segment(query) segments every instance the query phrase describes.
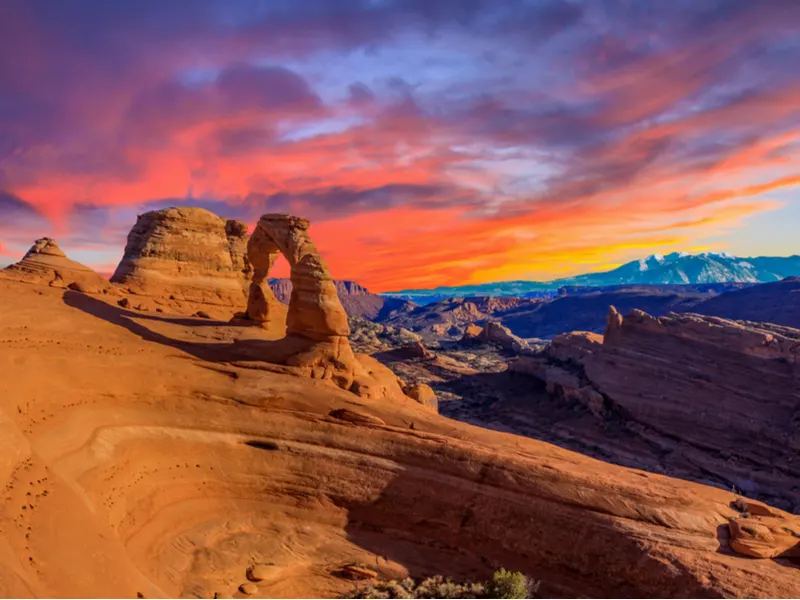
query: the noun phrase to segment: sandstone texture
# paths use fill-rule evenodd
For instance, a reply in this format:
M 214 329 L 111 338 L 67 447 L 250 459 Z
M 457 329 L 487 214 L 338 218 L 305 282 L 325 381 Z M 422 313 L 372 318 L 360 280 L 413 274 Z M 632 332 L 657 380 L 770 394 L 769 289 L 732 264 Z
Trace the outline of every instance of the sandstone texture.
M 0 277 L 13 280 L 59 288 L 67 288 L 86 293 L 107 293 L 112 291 L 112 286 L 98 274 L 89 268 L 75 261 L 69 259 L 53 238 L 42 238 L 36 241 L 20 262 L 11 265 L 0 271 Z
M 799 570 L 786 553 L 762 560 L 733 550 L 731 524 L 746 518 L 736 493 L 611 464 L 545 443 L 444 418 L 410 398 L 364 398 L 317 380 L 271 370 L 260 361 L 241 359 L 242 346 L 263 347 L 267 333 L 259 328 L 165 315 L 122 313 L 112 298 L 0 280 L 0 482 L 0 595 L 4 597 L 239 597 L 250 566 L 270 563 L 279 575 L 257 583 L 257 595 L 267 597 L 339 597 L 352 592 L 354 582 L 337 575 L 344 565 L 363 565 L 385 580 L 436 574 L 462 581 L 486 580 L 498 567 L 519 570 L 542 583 L 538 593 L 545 597 L 796 597 Z M 768 531 L 744 532 L 760 541 L 780 533 L 763 514 Z M 792 515 L 768 506 L 773 518 L 791 523 Z M 755 436 L 743 447 L 759 451 Z
M 247 311 L 248 318 L 268 329 L 283 321 L 282 306 L 268 285 L 269 272 L 281 254 L 286 258 L 291 269 L 292 288 L 285 320 L 285 336 L 257 353 L 253 358 L 293 367 L 303 375 L 331 382 L 362 397 L 403 397 L 402 389 L 393 372 L 371 357 L 354 353 L 349 341 L 350 329 L 347 315 L 338 297 L 337 289 L 326 263 L 319 253 L 308 233 L 309 223 L 306 219 L 284 214 L 266 214 L 261 217 L 248 243 L 248 257 L 253 269 Z
M 435 393 L 429 385 L 422 383 L 419 383 L 404 387 L 403 391 L 408 396 L 414 399 L 421 404 L 435 411 L 438 411 L 438 401 Z
M 624 318 L 611 306 L 604 336 L 579 332 L 557 336 L 541 356 L 520 357 L 508 366 L 512 372 L 530 375 L 544 383 L 548 392 L 565 400 L 577 400 L 601 420 L 623 422 L 629 430 L 656 445 L 683 465 L 684 475 L 696 478 L 702 473 L 748 495 L 760 497 L 789 510 L 800 511 L 800 464 L 796 460 L 800 447 L 800 330 L 768 324 L 746 323 L 693 314 L 671 315 L 656 318 L 636 309 Z
M 111 280 L 127 292 L 156 299 L 173 310 L 187 306 L 189 315 L 197 310 L 197 305 L 207 305 L 230 312 L 243 309 L 247 302 L 246 289 L 251 269 L 246 257 L 248 235 L 246 224 L 233 220 L 227 220 L 201 208 L 174 207 L 141 214 L 129 234 L 123 257 Z

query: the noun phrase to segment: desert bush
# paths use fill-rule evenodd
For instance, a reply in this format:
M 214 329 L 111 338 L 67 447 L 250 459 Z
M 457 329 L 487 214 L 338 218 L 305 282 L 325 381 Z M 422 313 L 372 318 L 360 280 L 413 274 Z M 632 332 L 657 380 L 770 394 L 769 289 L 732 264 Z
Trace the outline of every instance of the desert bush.
M 409 578 L 399 581 L 394 580 L 375 582 L 354 590 L 347 598 L 392 599 L 467 599 L 492 598 L 515 599 L 532 598 L 538 587 L 539 583 L 531 580 L 521 573 L 501 569 L 496 571 L 490 581 L 482 583 L 458 583 L 439 575 L 427 578 L 417 582 Z
M 530 598 L 538 587 L 538 582 L 531 582 L 525 575 L 520 572 L 512 572 L 502 568 L 493 574 L 493 578 L 487 585 L 488 597 L 502 599 L 511 599 Z

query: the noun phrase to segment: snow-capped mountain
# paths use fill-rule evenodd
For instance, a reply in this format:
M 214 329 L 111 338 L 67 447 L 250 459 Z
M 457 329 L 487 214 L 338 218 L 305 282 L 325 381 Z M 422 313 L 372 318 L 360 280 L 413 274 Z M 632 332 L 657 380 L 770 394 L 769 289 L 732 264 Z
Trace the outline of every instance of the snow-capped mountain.
M 581 275 L 552 282 L 567 285 L 579 285 L 598 286 L 628 284 L 688 284 L 734 282 L 749 282 L 753 283 L 775 281 L 800 273 L 800 256 L 740 258 L 726 253 L 707 252 L 694 255 L 676 252 L 665 256 L 656 254 L 640 260 L 631 262 L 611 271 Z
M 654 254 L 642 259 L 630 262 L 610 271 L 584 274 L 547 282 L 519 281 L 491 283 L 467 286 L 443 287 L 427 290 L 407 290 L 385 294 L 423 303 L 440 300 L 444 298 L 482 295 L 505 296 L 535 296 L 552 294 L 563 286 L 606 286 L 630 284 L 697 284 L 735 282 L 755 283 L 777 281 L 789 276 L 800 276 L 800 256 L 739 258 L 726 253 L 705 252 L 698 254 L 676 252 L 665 255 Z

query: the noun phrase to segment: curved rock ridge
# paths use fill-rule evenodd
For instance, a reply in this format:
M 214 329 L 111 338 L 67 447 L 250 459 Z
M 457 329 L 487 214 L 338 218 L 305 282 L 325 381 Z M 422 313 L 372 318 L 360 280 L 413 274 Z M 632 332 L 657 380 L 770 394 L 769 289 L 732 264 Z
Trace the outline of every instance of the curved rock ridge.
M 531 375 L 543 381 L 551 394 L 582 402 L 599 418 L 627 424 L 628 429 L 662 447 L 680 467 L 682 476 L 703 479 L 707 477 L 800 514 L 800 464 L 795 460 L 800 450 L 800 330 L 770 324 L 742 322 L 692 314 L 672 314 L 657 319 L 636 309 L 624 318 L 611 306 L 604 336 L 583 332 L 558 335 L 540 357 L 521 357 L 509 365 L 510 370 Z
M 327 265 L 308 234 L 309 220 L 286 214 L 265 214 L 260 219 L 247 244 L 247 254 L 254 271 L 248 295 L 247 317 L 268 329 L 278 327 L 285 321 L 285 336 L 260 353 L 260 359 L 299 368 L 304 375 L 331 381 L 342 388 L 366 397 L 401 397 L 403 384 L 392 371 L 369 356 L 353 354 L 348 338 L 350 331 L 347 315 L 339 299 L 336 286 Z M 288 311 L 276 298 L 268 283 L 269 273 L 281 253 L 287 260 L 291 270 L 290 278 L 292 285 Z
M 89 293 L 108 293 L 113 288 L 108 282 L 88 267 L 69 259 L 53 238 L 45 237 L 37 240 L 25 255 L 22 260 L 3 269 L 0 273 L 6 278 L 31 283 L 49 285 L 50 287 L 67 288 Z
M 0 597 L 242 597 L 240 587 L 269 598 L 336 598 L 352 592 L 353 582 L 339 575 L 346 566 L 360 563 L 385 579 L 441 575 L 467 581 L 483 580 L 499 567 L 518 570 L 541 582 L 542 597 L 796 597 L 799 573 L 788 553 L 786 529 L 797 531 L 794 517 L 767 506 L 765 514 L 728 491 L 609 464 L 542 442 L 446 419 L 411 398 L 392 402 L 362 398 L 331 386 L 227 361 L 230 336 L 264 334 L 256 328 L 175 318 L 121 318 L 117 307 L 93 296 L 0 281 L 0 363 L 3 369 L 0 399 Z M 756 561 L 732 550 L 743 545 L 776 558 Z M 752 527 L 745 519 L 756 519 L 765 529 Z
M 172 207 L 145 213 L 137 217 L 137 222 L 129 233 L 124 255 L 111 280 L 132 293 L 180 303 L 205 304 L 224 307 L 233 311 L 243 309 L 246 303 L 246 285 L 251 269 L 246 257 L 248 229 L 245 223 L 220 217 L 203 208 Z

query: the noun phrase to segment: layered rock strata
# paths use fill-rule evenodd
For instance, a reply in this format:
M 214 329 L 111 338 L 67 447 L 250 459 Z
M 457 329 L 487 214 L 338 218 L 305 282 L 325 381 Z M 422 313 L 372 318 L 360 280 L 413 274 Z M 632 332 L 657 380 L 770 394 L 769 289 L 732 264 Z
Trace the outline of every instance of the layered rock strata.
M 224 219 L 202 208 L 177 208 L 173 207 L 140 214 L 128 237 L 123 258 L 110 280 L 131 293 L 180 303 L 205 304 L 240 311 L 246 304 L 246 287 L 251 269 L 246 257 L 246 248 L 248 236 L 247 225 L 239 221 Z
M 795 512 L 800 512 L 800 464 L 795 460 L 800 449 L 800 330 L 766 324 L 744 323 L 691 314 L 654 318 L 636 309 L 624 318 L 611 306 L 604 336 L 583 332 L 559 335 L 541 356 L 518 358 L 508 366 L 511 371 L 531 375 L 543 382 L 550 393 L 585 404 L 599 419 L 625 423 L 631 430 L 663 448 L 662 452 L 680 457 L 693 473 L 705 473 L 744 493 L 760 497 Z
M 54 239 L 46 237 L 37 240 L 20 262 L 11 265 L 0 271 L 0 275 L 5 278 L 29 283 L 46 285 L 59 288 L 68 288 L 88 293 L 108 293 L 113 288 L 108 282 L 88 267 L 69 259 L 59 247 Z

